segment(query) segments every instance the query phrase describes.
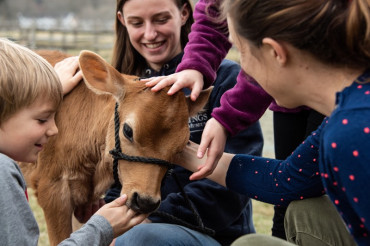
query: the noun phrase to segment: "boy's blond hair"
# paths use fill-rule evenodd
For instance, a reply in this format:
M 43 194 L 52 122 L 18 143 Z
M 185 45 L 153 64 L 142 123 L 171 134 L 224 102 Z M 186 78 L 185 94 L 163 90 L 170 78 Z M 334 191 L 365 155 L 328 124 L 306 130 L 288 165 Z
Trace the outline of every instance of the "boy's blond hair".
M 62 91 L 62 87 L 59 78 L 54 69 L 46 60 L 29 49 L 6 39 L 0 37 L 0 125 L 21 109 L 30 105 L 38 99 L 51 100 L 56 109 L 60 104 L 63 98 Z

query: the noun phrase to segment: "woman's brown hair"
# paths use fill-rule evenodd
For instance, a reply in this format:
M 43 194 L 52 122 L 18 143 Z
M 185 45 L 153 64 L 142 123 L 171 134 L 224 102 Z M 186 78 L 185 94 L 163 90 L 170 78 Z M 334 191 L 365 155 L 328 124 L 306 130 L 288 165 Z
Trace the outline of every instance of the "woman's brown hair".
M 115 26 L 116 38 L 113 50 L 112 60 L 112 64 L 116 69 L 122 73 L 133 75 L 142 76 L 147 65 L 144 57 L 139 54 L 132 45 L 129 39 L 128 33 L 126 27 L 122 25 L 117 16 L 116 17 Z M 181 37 L 180 37 L 182 49 L 183 49 L 188 41 L 188 34 L 190 33 L 191 27 L 194 21 L 193 16 L 193 11 L 192 6 L 189 0 L 173 0 L 178 8 L 181 9 L 186 3 L 189 10 L 189 17 L 185 25 L 181 26 Z M 117 0 L 116 12 L 121 11 L 124 5 L 128 0 Z
M 251 42 L 258 47 L 262 44 L 262 38 L 269 37 L 281 41 L 287 42 L 299 49 L 309 52 L 323 62 L 334 65 L 353 67 L 370 67 L 370 0 L 276 0 L 224 0 L 223 6 L 223 10 L 232 20 L 237 33 Z

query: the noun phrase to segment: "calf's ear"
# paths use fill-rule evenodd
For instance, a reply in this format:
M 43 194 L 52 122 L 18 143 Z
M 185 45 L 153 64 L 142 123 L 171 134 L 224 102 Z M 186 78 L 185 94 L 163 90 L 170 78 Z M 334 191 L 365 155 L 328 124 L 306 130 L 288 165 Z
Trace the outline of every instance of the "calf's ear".
M 202 110 L 208 101 L 210 95 L 213 89 L 213 85 L 205 90 L 202 90 L 196 101 L 192 101 L 189 96 L 186 97 L 187 103 L 188 104 L 189 116 L 194 116 L 201 110 Z
M 94 52 L 83 50 L 79 56 L 79 62 L 80 68 L 83 74 L 84 81 L 89 89 L 98 94 L 111 94 L 115 96 L 120 96 L 123 92 L 122 82 L 119 81 L 123 79 L 120 73 L 100 56 Z

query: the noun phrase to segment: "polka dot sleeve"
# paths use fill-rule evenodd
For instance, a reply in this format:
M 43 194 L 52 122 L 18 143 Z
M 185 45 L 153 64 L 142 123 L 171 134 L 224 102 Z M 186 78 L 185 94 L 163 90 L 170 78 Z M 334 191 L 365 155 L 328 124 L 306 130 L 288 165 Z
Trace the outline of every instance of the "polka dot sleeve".
M 226 179 L 227 187 L 238 192 L 246 195 L 257 200 L 278 205 L 288 205 L 290 201 L 302 199 L 310 197 L 318 196 L 324 193 L 319 171 L 318 158 L 320 128 L 309 137 L 295 150 L 287 160 L 280 160 L 244 155 L 236 155 L 231 162 Z

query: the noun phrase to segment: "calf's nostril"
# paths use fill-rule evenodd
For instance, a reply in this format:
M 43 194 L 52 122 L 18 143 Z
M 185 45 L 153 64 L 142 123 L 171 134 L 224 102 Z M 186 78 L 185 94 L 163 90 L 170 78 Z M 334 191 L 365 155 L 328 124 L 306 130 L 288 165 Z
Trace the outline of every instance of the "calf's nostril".
M 151 198 L 153 197 L 147 196 L 140 196 L 140 194 L 136 192 L 134 193 L 133 194 L 131 204 L 131 209 L 132 209 L 137 212 L 147 214 L 145 213 L 150 213 L 154 211 L 158 208 L 160 204 L 160 200 L 156 199 Z

